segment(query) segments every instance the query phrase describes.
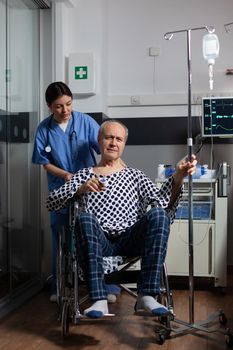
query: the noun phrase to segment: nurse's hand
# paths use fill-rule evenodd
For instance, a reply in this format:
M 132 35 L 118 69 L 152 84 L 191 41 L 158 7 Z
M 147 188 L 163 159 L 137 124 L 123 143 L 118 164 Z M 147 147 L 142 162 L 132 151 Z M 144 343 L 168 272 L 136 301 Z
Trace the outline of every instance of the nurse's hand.
M 80 186 L 76 193 L 77 195 L 78 196 L 88 192 L 100 192 L 105 190 L 106 188 L 103 183 L 100 182 L 98 178 L 94 177 L 93 177 Z
M 73 176 L 73 174 L 68 172 L 64 174 L 64 178 L 63 176 L 65 182 L 69 181 Z

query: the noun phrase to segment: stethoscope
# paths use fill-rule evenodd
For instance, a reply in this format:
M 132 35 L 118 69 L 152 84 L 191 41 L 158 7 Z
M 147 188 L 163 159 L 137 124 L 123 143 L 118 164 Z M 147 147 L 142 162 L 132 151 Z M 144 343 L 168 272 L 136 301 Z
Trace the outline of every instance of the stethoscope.
M 71 116 L 72 120 L 71 130 L 72 130 L 70 134 L 69 135 L 69 139 L 71 144 L 71 148 L 72 160 L 77 159 L 77 150 L 78 142 L 77 133 L 74 128 L 74 117 L 72 112 Z M 46 153 L 50 153 L 52 150 L 52 149 L 49 142 L 49 135 L 52 124 L 53 116 L 52 114 L 51 116 L 48 123 L 47 129 L 46 142 L 45 151 Z M 76 151 L 74 156 L 73 147 Z M 75 141 L 75 146 L 74 144 Z

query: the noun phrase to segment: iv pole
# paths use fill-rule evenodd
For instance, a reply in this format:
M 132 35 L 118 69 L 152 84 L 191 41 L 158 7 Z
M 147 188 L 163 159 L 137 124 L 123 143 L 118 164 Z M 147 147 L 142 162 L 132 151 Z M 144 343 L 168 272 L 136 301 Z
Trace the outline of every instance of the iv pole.
M 191 63 L 191 31 L 198 30 L 202 30 L 204 29 L 208 31 L 208 33 L 213 33 L 215 28 L 204 26 L 206 27 L 201 27 L 183 30 L 180 30 L 171 32 L 167 32 L 164 36 L 166 40 L 171 40 L 175 33 L 179 33 L 186 32 L 187 40 L 187 56 L 188 78 L 188 115 L 187 138 L 188 160 L 191 161 L 192 154 L 193 150 L 192 127 L 191 112 L 191 86 L 192 82 Z M 188 209 L 189 207 L 188 216 L 189 220 L 188 221 L 188 231 L 189 237 L 188 235 L 189 247 L 189 293 L 190 291 L 189 298 L 189 319 L 190 323 L 194 323 L 194 293 L 193 270 L 193 194 L 192 175 L 188 175 Z
M 192 175 L 188 175 L 188 209 L 189 207 L 188 216 L 188 236 L 189 258 L 189 323 L 175 318 L 172 321 L 184 326 L 182 327 L 168 329 L 168 333 L 173 330 L 176 334 L 187 333 L 188 329 L 204 331 L 210 333 L 215 332 L 219 332 L 224 334 L 228 345 L 233 345 L 233 335 L 229 329 L 221 329 L 217 328 L 213 329 L 204 326 L 210 324 L 218 316 L 220 324 L 225 324 L 227 320 L 222 310 L 214 314 L 209 316 L 207 320 L 194 323 L 194 281 L 193 246 L 193 192 Z M 215 29 L 211 26 L 204 26 L 195 28 L 180 30 L 165 33 L 164 38 L 170 41 L 175 33 L 181 33 L 185 32 L 187 37 L 187 56 L 188 78 L 188 114 L 187 137 L 188 159 L 190 162 L 192 157 L 193 149 L 192 130 L 191 107 L 191 86 L 192 82 L 191 65 L 191 32 L 198 30 L 206 30 L 210 34 L 214 33 Z M 160 333 L 160 340 L 164 340 L 164 334 Z

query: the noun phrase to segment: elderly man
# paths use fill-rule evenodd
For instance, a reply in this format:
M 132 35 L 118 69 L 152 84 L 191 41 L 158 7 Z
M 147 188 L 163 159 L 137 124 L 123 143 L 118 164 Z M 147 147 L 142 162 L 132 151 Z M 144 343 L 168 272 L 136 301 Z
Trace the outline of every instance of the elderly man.
M 169 312 L 166 307 L 158 303 L 155 297 L 160 293 L 160 272 L 165 259 L 170 228 L 180 196 L 184 177 L 195 172 L 196 159 L 193 155 L 191 162 L 183 160 L 177 165 L 175 173 L 165 181 L 160 189 L 140 170 L 125 166 L 120 159 L 123 152 L 128 135 L 128 131 L 124 124 L 115 120 L 107 120 L 100 126 L 98 138 L 101 154 L 101 160 L 97 166 L 80 170 L 67 182 L 57 190 L 52 191 L 47 200 L 47 206 L 49 210 L 55 210 L 67 205 L 68 201 L 74 197 L 79 205 L 79 213 L 76 219 L 75 231 L 77 235 L 77 251 L 79 262 L 84 269 L 88 285 L 90 298 L 93 304 L 83 312 L 86 316 L 96 318 L 101 317 L 108 313 L 107 295 L 104 282 L 103 256 L 125 256 L 130 257 L 141 256 L 141 269 L 137 287 L 138 291 L 136 310 L 143 309 L 157 316 L 166 316 Z M 151 209 L 147 211 L 150 204 Z

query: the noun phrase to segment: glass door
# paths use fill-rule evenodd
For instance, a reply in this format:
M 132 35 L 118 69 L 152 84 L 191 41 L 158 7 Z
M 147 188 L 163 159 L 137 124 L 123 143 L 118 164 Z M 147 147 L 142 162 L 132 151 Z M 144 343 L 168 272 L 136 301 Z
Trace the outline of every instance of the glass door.
M 7 184 L 7 151 L 6 140 L 7 136 L 6 119 L 7 108 L 6 95 L 6 30 L 6 1 L 2 1 L 4 2 L 0 2 L 0 41 L 1 45 L 0 56 L 0 73 L 1 71 L 0 80 L 0 298 L 8 294 L 10 289 L 9 262 L 8 248 L 9 246 L 7 230 L 8 230 L 7 213 L 7 190 L 6 192 Z
M 0 37 L 2 50 L 0 52 L 0 70 L 6 73 L 0 77 L 1 104 L 0 106 L 2 122 L 4 129 L 1 140 L 0 167 L 1 174 L 0 199 L 0 249 L 1 255 L 0 266 L 1 270 L 0 285 L 4 284 L 0 297 L 13 295 L 21 290 L 30 291 L 30 286 L 38 286 L 40 282 L 40 263 L 41 259 L 40 248 L 40 187 L 39 168 L 31 165 L 31 159 L 34 132 L 39 121 L 39 10 L 29 6 L 30 1 L 18 0 L 0 1 Z

